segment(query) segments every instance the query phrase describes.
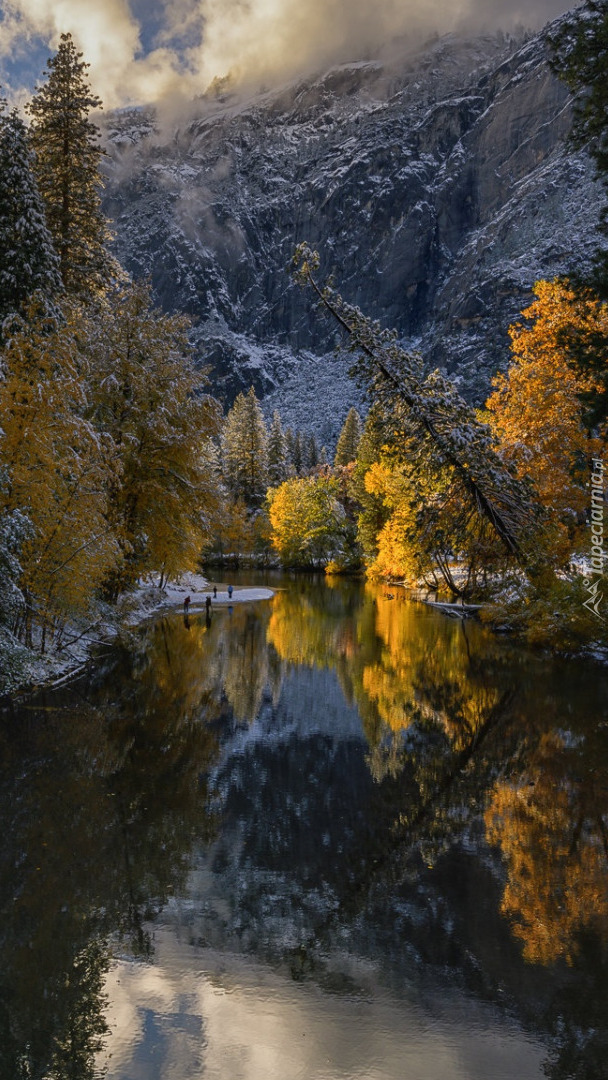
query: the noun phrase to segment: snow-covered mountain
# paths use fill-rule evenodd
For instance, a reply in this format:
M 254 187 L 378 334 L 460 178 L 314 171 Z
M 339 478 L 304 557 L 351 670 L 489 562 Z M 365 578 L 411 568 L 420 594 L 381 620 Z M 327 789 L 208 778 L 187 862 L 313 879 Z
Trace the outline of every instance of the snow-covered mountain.
M 315 428 L 322 441 L 331 443 L 359 392 L 347 378 L 348 359 L 333 356 L 337 329 L 316 311 L 312 297 L 293 284 L 287 268 L 297 242 L 307 240 L 322 252 L 322 274 L 333 273 L 344 295 L 423 352 L 428 361 L 460 376 L 463 390 L 472 400 L 484 400 L 491 376 L 508 356 L 507 326 L 530 300 L 533 281 L 581 266 L 593 249 L 600 196 L 589 160 L 566 143 L 571 118 L 567 90 L 549 71 L 544 34 L 525 40 L 499 35 L 466 42 L 453 37 L 438 39 L 412 56 L 346 64 L 246 100 L 204 97 L 182 127 L 161 126 L 150 111 L 125 110 L 108 119 L 108 175 L 106 210 L 115 223 L 118 255 L 135 276 L 149 275 L 163 307 L 186 311 L 197 320 L 193 338 L 200 361 L 212 365 L 212 391 L 229 403 L 237 391 L 253 384 L 268 410 L 277 407 L 288 422 Z

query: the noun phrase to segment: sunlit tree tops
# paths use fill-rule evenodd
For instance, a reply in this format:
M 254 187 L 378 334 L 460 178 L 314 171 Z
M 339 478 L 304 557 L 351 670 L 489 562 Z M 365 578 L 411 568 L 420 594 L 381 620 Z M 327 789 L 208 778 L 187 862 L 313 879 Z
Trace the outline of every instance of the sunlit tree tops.
M 88 117 L 90 112 L 101 107 L 101 101 L 92 92 L 87 80 L 88 65 L 76 49 L 70 34 L 62 34 L 57 54 L 47 62 L 47 80 L 36 91 L 27 108 L 31 121 L 30 137 L 35 154 L 35 173 L 46 210 L 47 221 L 59 259 L 60 272 L 64 288 L 70 293 L 83 296 L 91 295 L 106 287 L 118 272 L 118 266 L 107 251 L 108 224 L 101 210 L 101 180 L 100 163 L 103 155 L 99 129 Z

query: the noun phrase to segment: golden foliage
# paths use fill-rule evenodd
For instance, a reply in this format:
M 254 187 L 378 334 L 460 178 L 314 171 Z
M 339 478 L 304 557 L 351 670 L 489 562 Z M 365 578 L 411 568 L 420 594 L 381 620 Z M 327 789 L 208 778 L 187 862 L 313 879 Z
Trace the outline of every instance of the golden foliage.
M 607 810 L 605 792 L 602 798 L 593 781 L 594 768 L 584 781 L 574 782 L 565 767 L 567 756 L 562 737 L 553 731 L 542 738 L 533 767 L 516 784 L 502 783 L 497 785 L 485 817 L 488 841 L 501 849 L 507 865 L 508 877 L 501 908 L 514 924 L 514 931 L 522 942 L 525 959 L 547 965 L 562 957 L 571 964 L 577 950 L 577 937 L 581 930 L 592 927 L 599 929 L 603 938 L 608 937 L 608 889 L 605 815 Z
M 522 313 L 528 324 L 518 323 L 509 328 L 512 345 L 513 362 L 507 374 L 497 376 L 494 382 L 495 390 L 487 402 L 491 424 L 499 440 L 504 458 L 514 463 L 520 475 L 528 475 L 534 483 L 542 504 L 563 519 L 585 510 L 588 503 L 589 464 L 591 456 L 601 454 L 601 441 L 590 438 L 584 426 L 581 393 L 602 389 L 597 377 L 581 374 L 570 365 L 562 342 L 564 333 L 573 329 L 582 334 L 608 333 L 608 306 L 604 303 L 579 297 L 566 281 L 538 281 L 534 289 L 536 300 Z
M 91 376 L 95 383 L 94 408 L 97 425 L 114 439 L 121 466 L 121 477 L 112 494 L 115 527 L 121 542 L 124 560 L 121 584 L 130 584 L 139 574 L 161 569 L 166 577 L 197 567 L 202 548 L 212 539 L 219 510 L 218 481 L 209 440 L 219 429 L 218 405 L 202 393 L 206 380 L 194 367 L 186 335 L 187 319 L 165 315 L 153 308 L 148 286 L 130 286 L 103 300 L 84 326 L 83 348 L 89 357 Z
M 6 379 L 0 384 L 0 415 L 3 419 L 0 458 L 10 480 L 2 496 L 2 510 L 23 509 L 33 524 L 33 533 L 22 553 L 23 586 L 34 600 L 40 617 L 48 619 L 86 609 L 93 593 L 119 557 L 116 540 L 108 523 L 108 477 L 117 477 L 117 462 L 111 440 L 99 435 L 83 415 L 86 409 L 86 393 L 75 334 L 76 314 L 70 311 L 64 324 L 50 326 L 31 313 L 30 324 L 13 335 L 5 350 Z
M 339 485 L 337 481 L 329 476 L 294 477 L 268 492 L 269 517 L 272 530 L 271 536 L 272 544 L 285 565 L 298 566 L 324 566 L 340 548 L 339 540 L 345 514 L 338 502 Z

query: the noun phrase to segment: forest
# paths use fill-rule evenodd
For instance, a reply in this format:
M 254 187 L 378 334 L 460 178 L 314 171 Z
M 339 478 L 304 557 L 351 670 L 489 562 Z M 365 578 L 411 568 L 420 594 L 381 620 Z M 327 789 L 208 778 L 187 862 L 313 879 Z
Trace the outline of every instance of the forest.
M 600 218 L 597 258 L 587 277 L 535 282 L 532 302 L 509 329 L 511 360 L 482 408 L 465 401 L 454 382 L 402 347 L 393 332 L 376 324 L 320 278 L 322 257 L 302 242 L 294 255 L 294 276 L 326 318 L 336 321 L 353 356 L 352 375 L 365 393 L 365 410 L 347 413 L 336 448 L 319 447 L 312 432 L 285 428 L 277 412 L 268 423 L 252 386 L 226 410 L 211 396 L 202 358 L 192 355 L 187 318 L 158 309 L 147 281 L 133 281 L 113 256 L 111 228 L 102 211 L 103 159 L 100 130 L 89 117 L 102 105 L 89 86 L 86 62 L 66 33 L 26 108 L 26 119 L 2 100 L 0 116 L 0 662 L 5 690 L 19 683 L 28 655 L 59 650 L 77 626 L 89 625 L 144 579 L 162 585 L 210 561 L 360 574 L 483 605 L 482 619 L 519 633 L 532 643 L 571 651 L 606 641 L 607 602 L 603 598 L 608 299 L 608 277 L 601 239 L 608 225 Z M 589 19 L 569 23 L 553 43 L 554 67 L 577 94 L 573 138 L 590 145 L 602 181 L 608 176 L 603 85 L 592 62 L 608 31 L 605 11 L 589 1 Z

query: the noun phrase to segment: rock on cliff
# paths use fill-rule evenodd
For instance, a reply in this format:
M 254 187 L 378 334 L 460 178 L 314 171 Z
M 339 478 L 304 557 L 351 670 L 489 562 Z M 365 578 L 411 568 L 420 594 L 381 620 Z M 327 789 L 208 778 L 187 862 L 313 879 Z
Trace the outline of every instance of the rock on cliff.
M 253 384 L 269 410 L 276 406 L 290 422 L 315 429 L 330 444 L 359 393 L 347 377 L 348 360 L 333 355 L 337 329 L 316 312 L 312 297 L 293 286 L 287 269 L 296 244 L 305 238 L 322 252 L 324 273 L 334 273 L 344 295 L 382 323 L 396 327 L 405 343 L 421 350 L 431 367 L 439 365 L 458 376 L 469 399 L 483 401 L 492 375 L 508 357 L 507 327 L 529 300 L 534 280 L 580 267 L 592 251 L 600 196 L 589 160 L 566 144 L 571 116 L 567 91 L 548 69 L 546 39 L 542 34 L 524 41 L 501 35 L 465 41 L 449 36 L 403 58 L 339 65 L 315 79 L 301 80 L 246 101 L 203 97 L 181 128 L 162 129 L 152 113 L 131 109 L 108 118 L 108 175 L 106 209 L 115 224 L 117 253 L 132 273 L 151 277 L 159 301 L 169 310 L 186 310 L 196 321 L 192 337 L 201 362 L 212 365 L 212 390 L 228 403 L 238 391 Z

